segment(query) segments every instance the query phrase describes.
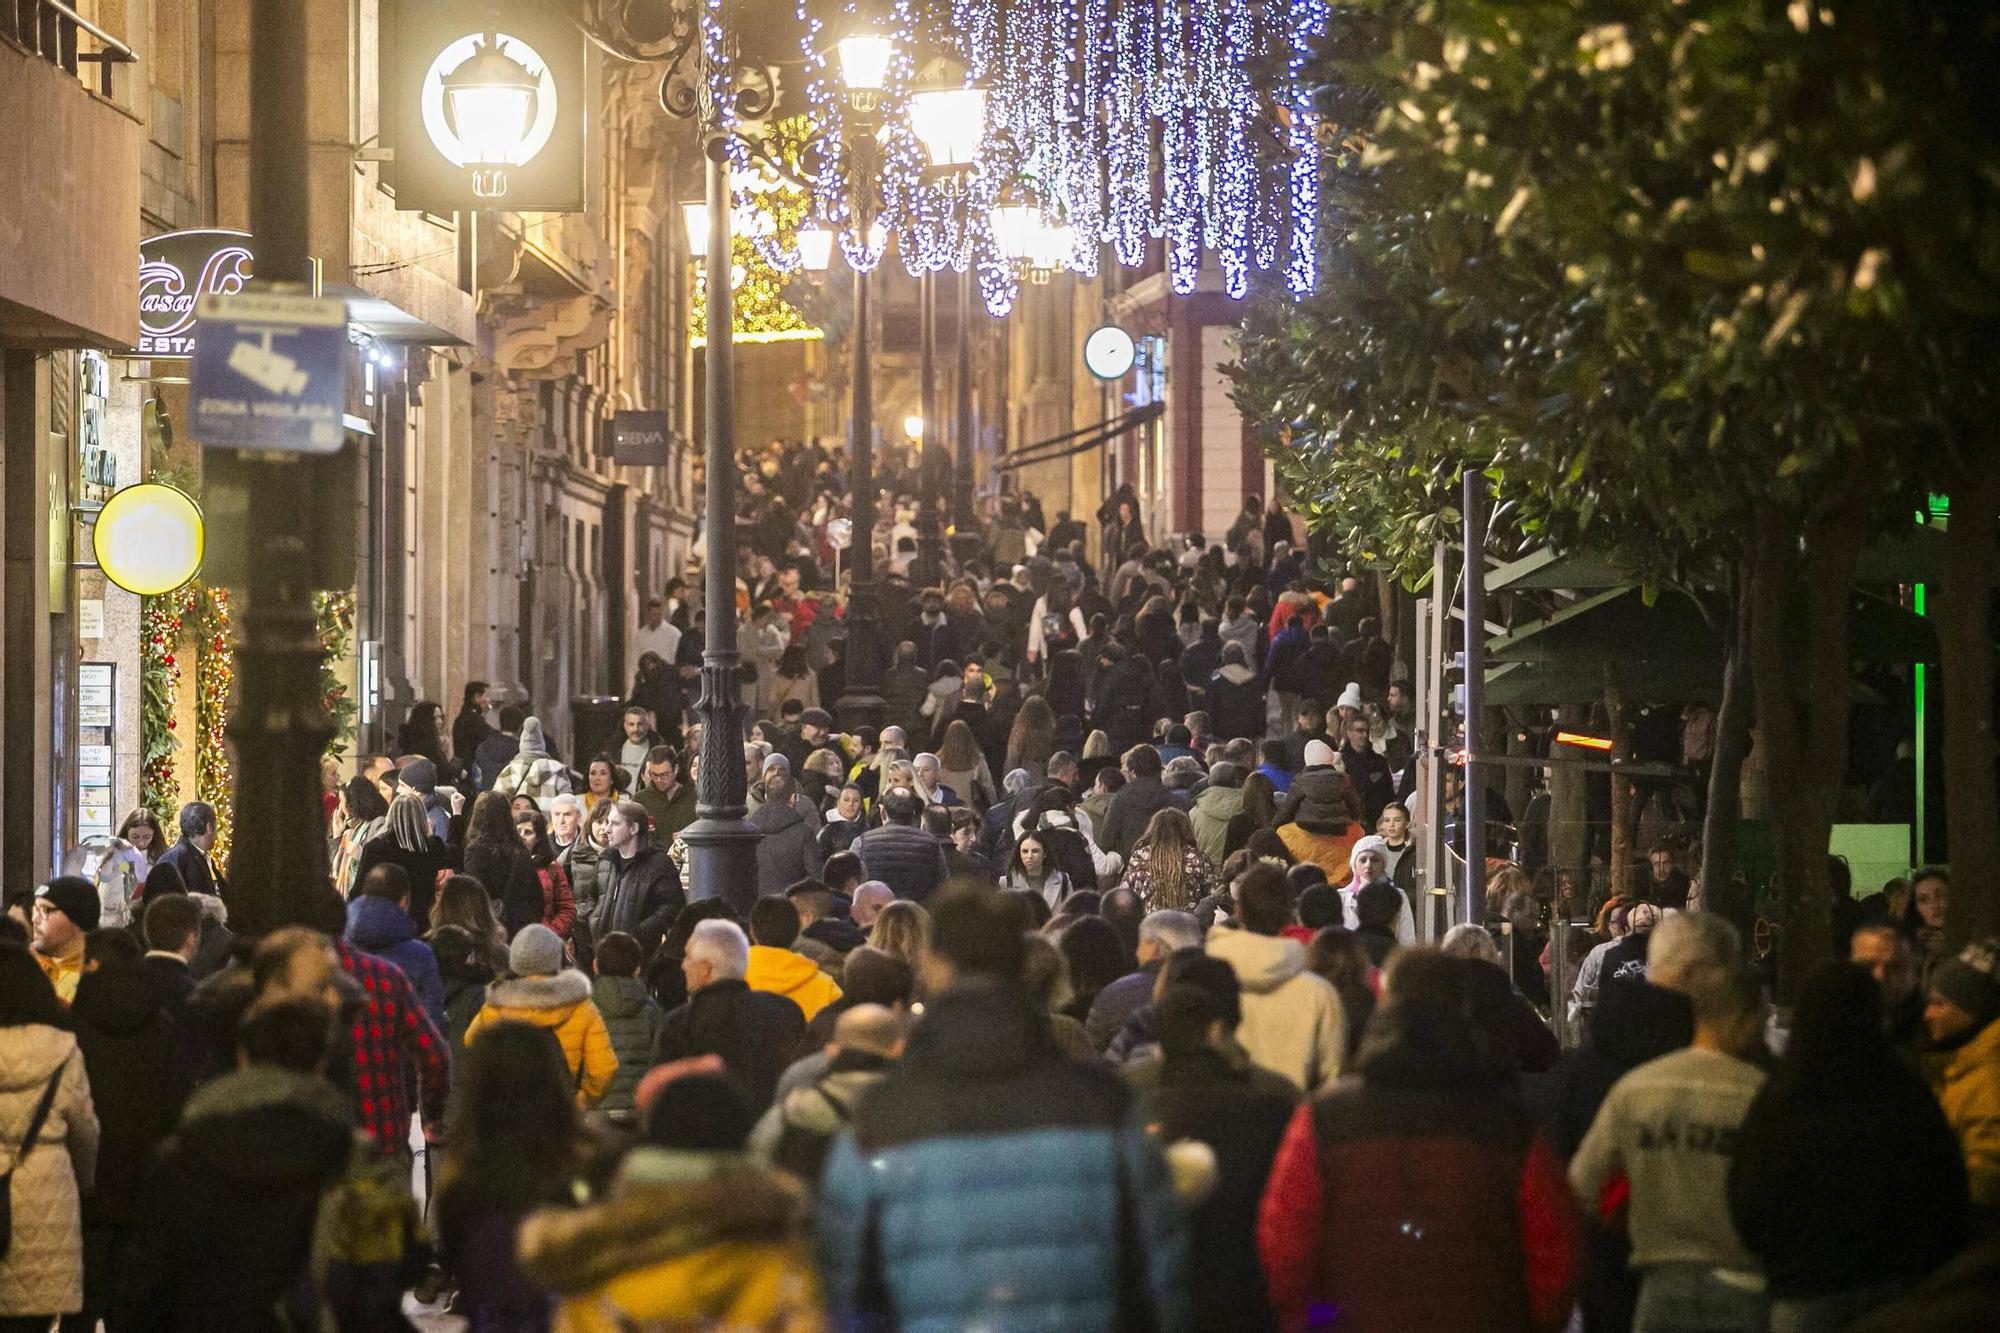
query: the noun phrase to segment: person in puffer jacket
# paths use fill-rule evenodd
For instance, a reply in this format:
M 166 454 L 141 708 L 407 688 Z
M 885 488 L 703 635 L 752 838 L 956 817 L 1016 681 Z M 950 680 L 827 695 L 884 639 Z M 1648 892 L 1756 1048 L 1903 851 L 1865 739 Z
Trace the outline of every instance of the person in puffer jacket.
M 517 753 L 500 772 L 490 789 L 507 798 L 525 796 L 531 798 L 545 814 L 550 810 L 554 798 L 571 792 L 569 769 L 551 756 L 546 746 L 542 723 L 535 716 L 523 720 Z
M 608 1092 L 619 1065 L 603 1018 L 591 1000 L 591 982 L 582 973 L 563 967 L 563 942 L 548 928 L 537 923 L 524 927 L 515 937 L 508 956 L 513 977 L 489 985 L 485 1004 L 466 1031 L 466 1045 L 473 1046 L 484 1029 L 501 1022 L 523 1022 L 550 1029 L 556 1035 L 576 1086 L 579 1103 L 592 1107 Z
M 851 1124 L 836 1140 L 822 1177 L 817 1244 L 830 1315 L 837 1327 L 895 1326 L 907 1333 L 1151 1327 L 1166 1333 L 1187 1331 L 1185 1222 L 1162 1155 L 1145 1133 L 1146 1115 L 1112 1072 L 1063 1058 L 1023 986 L 1025 940 L 1005 894 L 953 891 L 935 900 L 933 951 L 925 970 L 931 1002 L 898 1067 L 862 1097 Z
M 1242 813 L 1244 802 L 1242 787 L 1244 776 L 1241 766 L 1225 761 L 1217 763 L 1210 772 L 1210 785 L 1194 799 L 1189 815 L 1198 846 L 1210 861 L 1219 866 L 1226 858 L 1227 833 L 1230 821 Z
M 1384 996 L 1358 1059 L 1361 1072 L 1297 1109 L 1264 1189 L 1257 1243 L 1281 1329 L 1328 1326 L 1357 1330 L 1451 1330 L 1455 1333 L 1553 1333 L 1569 1316 L 1576 1269 L 1576 1220 L 1561 1166 L 1519 1098 L 1508 1044 L 1490 1022 L 1498 1012 L 1486 999 L 1491 964 L 1412 949 L 1390 968 Z M 1450 1281 L 1413 1278 L 1417 1272 L 1451 1274 Z M 1338 1310 L 1337 1325 L 1314 1321 Z
M 651 1053 L 664 1014 L 637 976 L 644 958 L 637 940 L 621 932 L 614 932 L 595 944 L 591 998 L 603 1019 L 618 1066 L 599 1109 L 615 1119 L 631 1117 L 635 1111 L 634 1091 L 650 1066 Z
M 763 897 L 754 904 L 750 917 L 751 946 L 745 981 L 752 990 L 785 996 L 797 1004 L 808 1023 L 821 1009 L 842 997 L 842 990 L 813 959 L 792 950 L 801 929 L 799 912 L 788 897 Z

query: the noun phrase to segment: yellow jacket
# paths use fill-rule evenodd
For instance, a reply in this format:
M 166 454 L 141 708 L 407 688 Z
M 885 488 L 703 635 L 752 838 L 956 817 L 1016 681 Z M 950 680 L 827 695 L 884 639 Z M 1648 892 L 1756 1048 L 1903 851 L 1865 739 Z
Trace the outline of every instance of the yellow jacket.
M 590 998 L 592 984 L 581 972 L 569 968 L 552 976 L 521 977 L 496 982 L 488 987 L 486 1002 L 467 1028 L 465 1039 L 468 1046 L 490 1025 L 511 1020 L 550 1029 L 557 1038 L 572 1075 L 577 1079 L 578 1100 L 587 1106 L 598 1101 L 609 1088 L 618 1063 L 603 1019 Z
M 802 1188 L 774 1172 L 745 1166 L 702 1179 L 672 1179 L 637 1185 L 621 1180 L 609 1199 L 585 1208 L 533 1213 L 520 1230 L 519 1245 L 524 1272 L 557 1293 L 554 1333 L 616 1333 L 633 1327 L 724 1328 L 750 1333 L 820 1333 L 826 1327 L 813 1262 L 799 1229 L 808 1208 Z
M 808 1022 L 824 1007 L 842 996 L 842 988 L 823 972 L 813 960 L 787 949 L 764 946 L 752 946 L 745 980 L 750 989 L 785 996 L 798 1004 Z
M 1947 1119 L 1959 1139 L 1966 1164 L 1971 1200 L 1975 1207 L 1990 1211 L 2000 1210 L 2000 1021 L 1993 1022 L 1953 1054 L 1943 1071 L 1938 1088 L 1939 1101 Z
M 80 939 L 75 953 L 70 957 L 50 956 L 34 950 L 33 955 L 52 985 L 60 1003 L 67 1007 L 73 1002 L 83 969 L 84 951 Z

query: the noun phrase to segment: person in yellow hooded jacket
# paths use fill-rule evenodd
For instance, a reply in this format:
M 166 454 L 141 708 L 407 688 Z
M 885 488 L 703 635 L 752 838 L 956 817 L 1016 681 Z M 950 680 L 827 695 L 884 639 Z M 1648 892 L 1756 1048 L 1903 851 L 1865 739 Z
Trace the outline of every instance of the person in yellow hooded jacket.
M 752 990 L 781 995 L 796 1002 L 809 1023 L 820 1010 L 842 997 L 842 989 L 814 960 L 791 950 L 802 928 L 798 910 L 788 897 L 761 897 L 753 906 L 749 920 L 752 944 L 745 982 Z
M 582 972 L 564 968 L 563 940 L 547 927 L 536 922 L 522 928 L 514 938 L 509 954 L 511 977 L 488 985 L 486 1001 L 467 1028 L 465 1040 L 469 1048 L 484 1029 L 500 1022 L 521 1022 L 548 1029 L 556 1036 L 577 1089 L 578 1100 L 585 1106 L 594 1105 L 608 1090 L 619 1065 L 604 1020 L 591 999 L 591 981 Z
M 802 1226 L 810 1211 L 804 1186 L 753 1159 L 744 1149 L 753 1115 L 713 1055 L 663 1065 L 649 1075 L 638 1096 L 647 1139 L 623 1161 L 606 1198 L 584 1208 L 545 1209 L 531 1214 L 520 1228 L 518 1248 L 523 1273 L 556 1295 L 552 1333 L 620 1333 L 636 1327 L 713 1328 L 771 1333 L 823 1333 L 827 1327 L 817 1278 Z

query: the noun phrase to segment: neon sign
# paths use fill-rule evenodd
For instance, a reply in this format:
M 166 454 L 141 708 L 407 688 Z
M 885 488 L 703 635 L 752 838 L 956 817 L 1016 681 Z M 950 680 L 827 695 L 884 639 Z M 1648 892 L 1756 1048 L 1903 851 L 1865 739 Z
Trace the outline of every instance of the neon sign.
M 248 232 L 210 229 L 183 231 L 148 238 L 141 241 L 139 276 L 141 336 L 134 354 L 154 358 L 185 358 L 192 355 L 197 325 L 195 306 L 202 295 L 233 295 L 241 292 L 253 274 L 253 259 Z

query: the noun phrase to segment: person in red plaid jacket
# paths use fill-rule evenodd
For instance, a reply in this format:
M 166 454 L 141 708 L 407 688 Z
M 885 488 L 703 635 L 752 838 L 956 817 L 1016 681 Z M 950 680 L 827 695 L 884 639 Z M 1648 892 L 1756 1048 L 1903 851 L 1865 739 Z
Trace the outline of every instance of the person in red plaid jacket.
M 418 1087 L 426 1139 L 433 1139 L 442 1131 L 449 1080 L 449 1054 L 446 1039 L 431 1020 L 402 971 L 392 963 L 359 950 L 336 938 L 333 942 L 342 969 L 362 989 L 365 1006 L 352 1017 L 353 1089 L 359 1126 L 368 1133 L 384 1156 L 408 1154 L 412 1087 Z

